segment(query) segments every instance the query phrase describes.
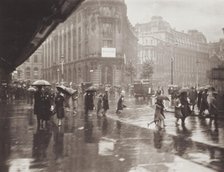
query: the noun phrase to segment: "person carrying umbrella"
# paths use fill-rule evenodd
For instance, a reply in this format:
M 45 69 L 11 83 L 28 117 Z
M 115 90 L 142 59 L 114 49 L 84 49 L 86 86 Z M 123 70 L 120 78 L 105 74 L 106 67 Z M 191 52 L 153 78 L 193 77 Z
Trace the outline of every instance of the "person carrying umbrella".
M 91 88 L 87 89 L 84 95 L 84 103 L 85 117 L 88 117 L 88 113 L 91 111 L 93 111 L 95 106 L 94 105 L 94 95 L 96 91 L 95 89 L 94 89 Z
M 60 86 L 56 87 L 58 91 L 55 97 L 55 109 L 58 120 L 58 126 L 61 126 L 62 124 L 62 119 L 64 118 L 65 114 L 64 104 L 65 102 L 65 96 Z
M 34 113 L 37 117 L 37 127 L 38 129 L 43 126 L 43 121 L 41 116 L 42 112 L 41 106 L 42 106 L 41 100 L 43 96 L 42 86 L 37 86 L 37 90 L 34 94 Z
M 181 119 L 182 121 L 182 125 L 184 125 L 186 117 L 190 115 L 191 113 L 190 105 L 187 98 L 187 91 L 183 90 L 184 91 L 180 91 L 179 96 L 181 107 L 181 112 L 183 116 Z
M 97 117 L 100 117 L 100 114 L 102 110 L 102 97 L 103 97 L 101 93 L 98 95 L 97 106 Z
M 163 100 L 169 100 L 169 98 L 168 97 L 163 95 L 159 95 L 158 97 L 157 95 L 155 106 L 156 104 L 154 116 L 154 121 L 153 121 L 159 129 L 161 129 L 165 127 L 165 123 L 164 118 L 165 120 L 164 110 L 165 106 L 164 108 Z M 150 124 L 149 122 L 148 126 Z
M 117 105 L 116 113 L 118 114 L 122 113 L 119 111 L 124 110 L 122 109 L 126 107 L 127 106 L 123 104 L 124 100 L 124 96 L 125 95 L 121 94 L 119 99 Z
M 105 91 L 105 94 L 103 96 L 103 116 L 106 116 L 106 113 L 109 108 L 108 94 L 108 91 Z
M 34 94 L 34 113 L 37 117 L 37 127 L 38 129 L 42 127 L 43 127 L 43 121 L 46 121 L 47 124 L 48 119 L 49 121 L 50 109 L 51 105 L 50 100 L 46 93 L 45 94 L 43 86 L 50 86 L 50 83 L 48 81 L 44 80 L 36 80 L 32 85 L 37 87 L 37 91 Z

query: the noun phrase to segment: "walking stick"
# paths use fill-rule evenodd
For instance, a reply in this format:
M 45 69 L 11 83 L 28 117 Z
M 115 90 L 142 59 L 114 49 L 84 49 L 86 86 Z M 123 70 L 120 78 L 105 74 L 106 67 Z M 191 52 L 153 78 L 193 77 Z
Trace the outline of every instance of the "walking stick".
M 155 123 L 160 120 L 154 120 L 148 123 L 147 124 L 148 128 L 149 126 L 150 125 L 153 123 Z

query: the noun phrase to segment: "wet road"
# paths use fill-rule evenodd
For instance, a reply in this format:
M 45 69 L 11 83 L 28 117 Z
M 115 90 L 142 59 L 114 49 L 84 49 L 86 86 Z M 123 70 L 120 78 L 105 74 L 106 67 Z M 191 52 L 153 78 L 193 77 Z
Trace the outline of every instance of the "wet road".
M 130 101 L 130 106 L 123 112 L 122 116 L 116 116 L 113 112 L 113 103 L 111 106 L 111 111 L 108 111 L 108 117 L 102 117 L 98 119 L 94 115 L 90 115 L 88 119 L 84 119 L 81 112 L 75 115 L 68 113 L 61 128 L 55 125 L 56 119 L 53 119 L 51 124 L 43 130 L 36 130 L 36 120 L 31 108 L 27 105 L 22 103 L 8 104 L 6 105 L 0 104 L 1 113 L 0 122 L 0 172 L 15 172 L 19 171 L 26 172 L 113 172 L 165 172 L 182 171 L 180 172 L 199 171 L 207 172 L 214 171 L 222 171 L 222 166 L 219 164 L 222 159 L 217 157 L 216 149 L 208 153 L 213 154 L 215 162 L 220 165 L 209 166 L 205 163 L 200 163 L 205 161 L 204 152 L 209 150 L 207 145 L 199 144 L 198 146 L 191 138 L 193 132 L 186 129 L 179 128 L 179 135 L 171 135 L 168 131 L 172 131 L 168 126 L 166 130 L 159 131 L 145 127 L 146 117 L 143 112 L 148 111 L 152 112 L 148 106 L 141 105 L 132 105 L 133 101 Z M 142 115 L 141 118 L 135 118 L 135 112 Z M 192 160 L 194 155 L 197 161 L 199 157 L 203 159 L 197 162 Z M 171 124 L 172 120 L 167 121 L 167 126 Z M 218 155 L 222 157 L 221 150 Z

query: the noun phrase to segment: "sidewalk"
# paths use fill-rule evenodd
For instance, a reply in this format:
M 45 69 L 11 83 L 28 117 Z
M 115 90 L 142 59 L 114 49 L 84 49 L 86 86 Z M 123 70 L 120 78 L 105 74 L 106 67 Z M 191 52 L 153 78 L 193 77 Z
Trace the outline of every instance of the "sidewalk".
M 181 151 L 181 157 L 199 164 L 202 164 L 203 166 L 207 166 L 216 170 L 224 169 L 224 121 L 220 120 L 218 122 L 218 126 L 214 126 L 214 122 L 209 119 L 200 119 L 196 116 L 187 117 L 185 127 L 177 126 L 175 124 L 176 119 L 175 119 L 172 108 L 170 112 L 165 112 L 166 119 L 165 120 L 166 126 L 163 133 L 173 141 L 177 141 L 180 147 Z M 147 123 L 153 121 L 154 113 L 154 109 L 145 104 L 146 105 L 136 105 L 131 98 L 126 102 L 127 108 L 118 116 L 114 111 L 115 107 L 112 102 L 108 115 L 112 120 L 117 120 L 123 123 L 132 125 L 146 129 L 150 129 L 152 131 L 156 131 L 154 123 L 148 127 Z M 178 124 L 181 124 L 180 120 Z

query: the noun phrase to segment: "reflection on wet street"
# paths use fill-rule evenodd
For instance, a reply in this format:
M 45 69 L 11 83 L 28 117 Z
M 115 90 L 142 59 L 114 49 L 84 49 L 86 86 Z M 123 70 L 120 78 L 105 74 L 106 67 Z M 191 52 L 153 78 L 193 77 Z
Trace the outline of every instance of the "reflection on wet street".
M 37 131 L 36 121 L 32 108 L 20 102 L 20 104 L 14 105 L 7 104 L 1 105 L 0 130 L 0 172 L 15 172 L 19 171 L 24 172 L 80 172 L 153 172 L 187 171 L 201 171 L 205 172 L 210 171 L 218 171 L 222 167 L 216 165 L 217 169 L 200 165 L 200 162 L 192 161 L 194 157 L 197 161 L 199 157 L 203 158 L 203 151 L 209 151 L 210 157 L 217 158 L 217 156 L 223 157 L 223 152 L 216 147 L 211 147 L 201 144 L 193 142 L 190 138 L 193 133 L 186 128 L 176 128 L 178 135 L 174 136 L 168 134 L 163 130 L 151 130 L 147 128 L 130 125 L 119 120 L 113 120 L 110 116 L 97 118 L 94 114 L 85 119 L 81 111 L 75 116 L 68 113 L 61 127 L 55 126 L 55 119 L 47 126 L 43 129 Z M 212 163 L 220 163 L 215 161 Z M 201 151 L 198 151 L 199 147 Z

